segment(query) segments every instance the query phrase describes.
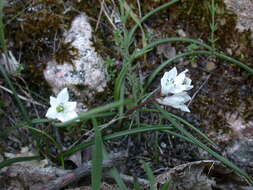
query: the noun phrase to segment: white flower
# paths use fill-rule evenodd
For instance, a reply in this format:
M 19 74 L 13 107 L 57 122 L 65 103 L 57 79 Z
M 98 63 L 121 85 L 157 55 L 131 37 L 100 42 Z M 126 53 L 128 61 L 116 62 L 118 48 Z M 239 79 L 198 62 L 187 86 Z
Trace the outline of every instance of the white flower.
M 186 77 L 185 73 L 189 71 L 187 69 L 179 74 L 177 76 L 177 70 L 175 66 L 174 68 L 169 71 L 170 72 L 165 72 L 163 77 L 161 79 L 161 94 L 163 95 L 167 95 L 170 93 L 175 94 L 192 89 L 193 87 L 191 84 L 191 79 L 187 77 Z
M 176 94 L 175 94 L 171 96 L 169 96 L 162 98 L 156 99 L 158 103 L 169 106 L 171 106 L 177 109 L 180 109 L 181 111 L 190 112 L 189 108 L 184 104 L 187 102 L 192 99 L 191 98 L 186 92 L 181 92 Z
M 56 98 L 51 96 L 50 97 L 50 106 L 51 106 L 48 110 L 46 114 L 46 117 L 52 119 L 57 119 L 61 121 L 62 122 L 64 122 L 74 118 L 78 116 L 75 110 L 77 103 L 75 102 L 67 101 L 69 100 L 69 96 L 67 88 L 64 88 L 64 89 L 60 91 Z

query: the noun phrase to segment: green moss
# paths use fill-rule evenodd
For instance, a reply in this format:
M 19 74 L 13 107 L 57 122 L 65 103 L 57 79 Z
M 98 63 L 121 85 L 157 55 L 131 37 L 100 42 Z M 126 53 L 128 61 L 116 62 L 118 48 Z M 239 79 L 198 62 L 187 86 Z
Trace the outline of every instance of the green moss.
M 67 62 L 73 64 L 73 60 L 78 58 L 79 54 L 78 49 L 77 49 L 71 45 L 71 42 L 65 43 L 62 42 L 58 45 L 60 45 L 60 48 L 54 53 L 54 57 L 57 63 L 62 64 L 65 62 Z
M 64 6 L 60 0 L 46 0 L 44 1 L 37 1 L 31 4 L 25 4 L 21 1 L 12 1 L 12 7 L 4 9 L 5 15 L 6 31 L 8 42 L 12 42 L 12 46 L 7 48 L 12 50 L 14 54 L 18 55 L 21 51 L 21 62 L 25 67 L 24 76 L 28 78 L 31 84 L 38 84 L 46 86 L 46 84 L 43 79 L 43 70 L 46 65 L 46 62 L 50 60 L 53 56 L 57 56 L 60 53 L 65 52 L 62 57 L 68 60 L 71 58 L 70 51 L 63 51 L 69 46 L 61 44 L 61 37 L 63 33 L 69 26 L 71 16 L 64 13 L 65 9 Z

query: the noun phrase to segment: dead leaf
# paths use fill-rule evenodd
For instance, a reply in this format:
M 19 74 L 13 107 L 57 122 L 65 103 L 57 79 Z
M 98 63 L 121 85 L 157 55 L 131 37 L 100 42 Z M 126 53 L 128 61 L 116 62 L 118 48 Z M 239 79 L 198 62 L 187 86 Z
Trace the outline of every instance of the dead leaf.
M 157 176 L 156 178 L 158 187 L 160 187 L 167 182 L 171 181 L 171 185 L 169 187 L 170 190 L 213 190 L 213 188 L 217 189 L 228 190 L 253 190 L 253 187 L 251 187 L 241 178 L 231 170 L 224 166 L 220 162 L 213 160 L 204 160 L 200 161 L 192 162 L 177 166 L 166 172 Z

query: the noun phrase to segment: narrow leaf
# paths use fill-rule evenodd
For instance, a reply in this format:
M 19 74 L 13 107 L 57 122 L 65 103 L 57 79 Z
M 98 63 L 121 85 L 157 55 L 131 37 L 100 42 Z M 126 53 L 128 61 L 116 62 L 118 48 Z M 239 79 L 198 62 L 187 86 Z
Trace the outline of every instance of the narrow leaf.
M 101 132 L 98 128 L 97 122 L 96 119 L 92 119 L 93 126 L 95 133 L 95 137 L 94 144 L 95 144 L 92 155 L 92 189 L 95 190 L 100 190 L 102 178 L 102 172 L 103 154 L 102 148 L 103 144 L 102 139 Z

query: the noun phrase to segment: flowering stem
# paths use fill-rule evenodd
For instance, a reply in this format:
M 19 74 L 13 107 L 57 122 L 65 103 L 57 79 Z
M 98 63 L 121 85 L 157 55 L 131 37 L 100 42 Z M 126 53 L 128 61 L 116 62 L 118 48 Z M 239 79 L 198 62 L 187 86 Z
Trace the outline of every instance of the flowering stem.
M 132 108 L 126 112 L 126 115 L 130 115 L 131 114 L 135 111 L 141 108 L 147 104 L 151 103 L 152 102 L 156 101 L 156 99 L 161 97 L 161 96 L 160 92 L 159 94 L 155 96 L 152 98 L 150 98 L 138 105 Z

